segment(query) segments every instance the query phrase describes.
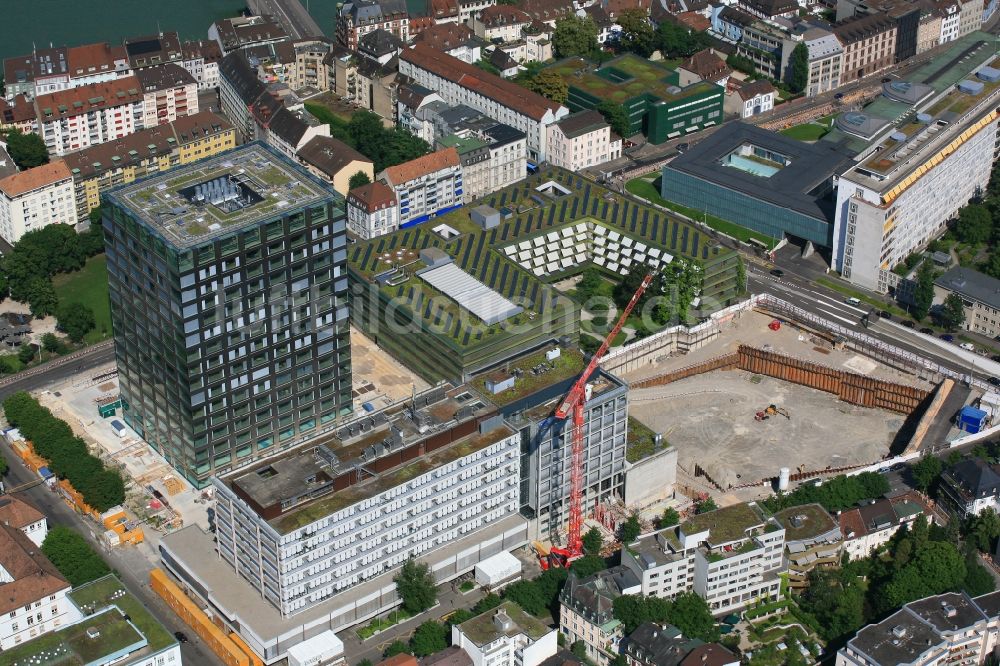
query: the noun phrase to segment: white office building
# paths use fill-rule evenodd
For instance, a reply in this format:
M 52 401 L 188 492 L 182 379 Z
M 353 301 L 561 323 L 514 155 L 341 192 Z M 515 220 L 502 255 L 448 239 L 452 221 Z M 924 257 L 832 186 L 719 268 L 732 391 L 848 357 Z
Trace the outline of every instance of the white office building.
M 471 659 L 474 666 L 538 666 L 558 652 L 558 632 L 524 611 L 515 603 L 508 601 L 496 608 L 460 624 L 452 626 L 452 644 L 465 651 Z

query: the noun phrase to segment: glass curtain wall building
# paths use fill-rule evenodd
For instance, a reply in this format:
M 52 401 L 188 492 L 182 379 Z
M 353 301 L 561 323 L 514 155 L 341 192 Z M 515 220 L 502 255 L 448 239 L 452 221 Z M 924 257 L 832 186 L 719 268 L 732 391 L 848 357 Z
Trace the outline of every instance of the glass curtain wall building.
M 125 421 L 183 475 L 200 488 L 212 477 L 331 430 L 339 417 L 351 411 L 351 376 L 346 267 L 346 221 L 343 199 L 330 188 L 266 145 L 255 143 L 109 191 L 103 198 L 103 222 L 108 262 L 111 311 Z

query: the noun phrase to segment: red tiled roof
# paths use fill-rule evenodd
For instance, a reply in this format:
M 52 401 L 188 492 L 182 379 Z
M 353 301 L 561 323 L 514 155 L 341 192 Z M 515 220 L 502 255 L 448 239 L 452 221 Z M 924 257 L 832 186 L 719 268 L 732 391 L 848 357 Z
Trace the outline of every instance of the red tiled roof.
M 469 27 L 463 24 L 451 23 L 444 23 L 431 26 L 421 31 L 419 35 L 414 39 L 414 43 L 423 43 L 430 47 L 440 51 L 447 51 L 464 45 L 475 39 L 475 35 Z
M 408 182 L 429 174 L 451 167 L 458 167 L 460 163 L 460 158 L 457 151 L 454 147 L 448 147 L 398 165 L 389 167 L 382 172 L 391 184 L 396 185 Z
M 29 102 L 24 94 L 17 94 L 11 104 L 6 100 L 0 97 L 0 124 L 16 124 L 26 122 L 35 118 L 35 111 L 31 102 Z
M 525 12 L 519 8 L 507 5 L 494 5 L 485 8 L 479 13 L 478 20 L 488 28 L 522 23 L 526 24 L 531 22 L 532 18 Z
M 33 506 L 15 497 L 6 495 L 0 496 L 0 521 L 15 528 L 22 529 L 28 526 L 43 520 L 45 516 Z
M 47 185 L 71 178 L 71 173 L 63 160 L 58 160 L 17 173 L 0 180 L 0 188 L 7 196 L 12 198 Z
M 711 25 L 710 21 L 701 14 L 697 12 L 690 11 L 681 13 L 676 15 L 677 20 L 694 31 L 704 31 L 709 29 Z
M 755 81 L 746 83 L 737 87 L 736 92 L 744 101 L 751 99 L 759 95 L 764 95 L 775 92 L 774 86 L 767 79 L 759 79 Z
M 17 528 L 0 524 L 0 564 L 14 580 L 10 582 L 0 584 L 0 613 L 4 614 L 52 595 L 61 590 L 69 590 L 70 586 L 36 545 L 32 542 Z
M 699 76 L 702 80 L 709 81 L 715 81 L 730 74 L 732 70 L 725 63 L 712 49 L 705 49 L 694 54 L 682 62 L 680 67 Z
M 112 47 L 107 43 L 96 43 L 67 48 L 67 58 L 70 77 L 82 77 L 101 72 L 110 72 L 115 70 L 115 59 L 127 60 L 124 47 Z M 91 67 L 94 71 L 89 71 Z
M 347 198 L 349 203 L 364 209 L 369 213 L 394 205 L 396 200 L 394 191 L 384 183 L 380 181 L 363 185 L 350 190 Z
M 98 109 L 114 107 L 143 100 L 143 93 L 138 80 L 135 75 L 110 81 L 92 84 L 39 96 L 35 100 L 35 109 L 40 122 L 79 115 Z M 50 110 L 47 114 L 44 109 Z
M 556 112 L 560 105 L 520 86 L 483 70 L 475 66 L 421 44 L 417 44 L 413 48 L 404 50 L 399 57 L 401 61 L 411 64 L 473 91 L 517 112 L 540 121 L 549 110 Z
M 431 14 L 437 19 L 441 19 L 460 15 L 459 14 L 459 9 L 457 0 L 431 0 Z
M 407 654 L 398 654 L 378 663 L 376 666 L 418 666 L 418 661 L 414 656 Z

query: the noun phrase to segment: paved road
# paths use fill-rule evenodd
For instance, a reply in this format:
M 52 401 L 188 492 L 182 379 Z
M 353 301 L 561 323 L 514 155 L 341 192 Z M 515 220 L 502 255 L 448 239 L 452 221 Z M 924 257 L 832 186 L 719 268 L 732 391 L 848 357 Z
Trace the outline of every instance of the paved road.
M 321 28 L 307 11 L 300 0 L 248 0 L 248 6 L 255 14 L 270 15 L 276 18 L 294 38 L 319 37 L 325 34 Z
M 125 585 L 156 618 L 171 632 L 184 631 L 191 641 L 181 646 L 182 657 L 185 664 L 221 666 L 221 662 L 201 641 L 192 630 L 181 623 L 177 617 L 147 585 L 150 562 L 136 547 L 108 551 L 102 548 L 96 538 L 97 525 L 81 517 L 68 507 L 57 494 L 43 485 L 38 485 L 16 494 L 40 509 L 48 517 L 49 526 L 60 525 L 71 527 L 84 535 L 103 556 Z M 35 474 L 25 467 L 6 442 L 0 438 L 0 450 L 10 465 L 5 481 L 8 487 L 15 487 L 37 480 Z
M 113 343 L 89 348 L 65 358 L 56 360 L 23 373 L 9 377 L 0 382 L 0 401 L 16 391 L 36 391 L 56 383 L 64 381 L 72 376 L 85 371 L 95 369 L 113 363 L 115 359 Z

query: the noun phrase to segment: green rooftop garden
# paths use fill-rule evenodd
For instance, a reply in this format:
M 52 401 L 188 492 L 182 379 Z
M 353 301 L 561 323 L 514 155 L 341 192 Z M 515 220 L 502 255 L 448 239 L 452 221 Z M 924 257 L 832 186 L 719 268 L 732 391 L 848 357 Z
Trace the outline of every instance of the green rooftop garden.
M 151 650 L 157 651 L 174 643 L 175 639 L 150 613 L 140 601 L 125 589 L 121 582 L 113 574 L 76 588 L 68 595 L 83 612 L 93 612 L 109 605 L 116 606 L 131 618 L 132 623 L 141 631 L 148 641 Z
M 521 358 L 505 367 L 478 376 L 473 379 L 472 384 L 477 390 L 499 406 L 504 406 L 532 393 L 538 389 L 575 376 L 582 372 L 585 364 L 581 353 L 574 349 L 563 349 L 559 357 L 551 361 L 547 361 L 544 350 Z M 516 370 L 521 370 L 521 376 L 516 378 L 513 387 L 493 395 L 486 387 L 487 382 L 491 380 L 499 382 L 511 377 Z M 536 374 L 531 370 L 544 364 L 547 369 L 543 372 Z
M 667 90 L 672 86 L 676 86 L 678 80 L 676 71 L 661 64 L 640 58 L 633 54 L 626 54 L 608 62 L 596 70 L 594 64 L 579 57 L 561 60 L 546 69 L 560 76 L 570 85 L 589 95 L 618 104 L 643 95 L 650 95 L 662 99 L 677 99 L 713 89 L 713 84 L 703 82 L 692 85 L 675 94 Z
M 710 534 L 708 539 L 711 544 L 718 545 L 737 540 L 744 537 L 748 529 L 763 525 L 765 521 L 759 509 L 746 503 L 741 503 L 694 516 L 681 525 L 681 529 L 687 536 L 708 530 Z

